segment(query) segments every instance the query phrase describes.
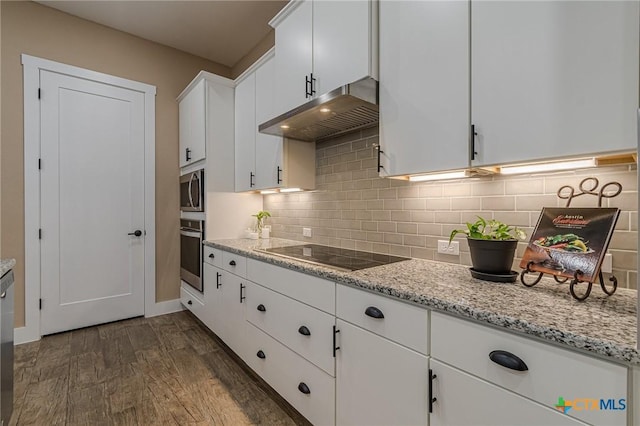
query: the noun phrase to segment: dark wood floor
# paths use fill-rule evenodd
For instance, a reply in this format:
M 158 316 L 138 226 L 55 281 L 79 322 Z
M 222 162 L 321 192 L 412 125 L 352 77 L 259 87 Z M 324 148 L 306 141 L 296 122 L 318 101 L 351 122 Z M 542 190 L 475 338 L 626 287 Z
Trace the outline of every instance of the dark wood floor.
M 254 424 L 285 425 L 304 424 L 305 420 L 285 403 L 255 376 L 248 373 L 202 325 L 188 311 L 151 318 L 138 318 L 44 337 L 38 342 L 15 346 L 15 403 L 10 425 L 236 425 Z

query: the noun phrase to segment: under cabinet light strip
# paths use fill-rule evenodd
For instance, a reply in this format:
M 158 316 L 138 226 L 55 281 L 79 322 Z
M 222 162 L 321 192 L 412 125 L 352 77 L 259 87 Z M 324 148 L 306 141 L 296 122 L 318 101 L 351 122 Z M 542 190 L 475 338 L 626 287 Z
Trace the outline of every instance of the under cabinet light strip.
M 585 168 L 596 167 L 597 163 L 595 158 L 586 158 L 588 159 L 583 159 L 555 162 L 532 164 L 526 164 L 500 167 L 500 173 L 506 175 L 544 172 L 555 171 L 579 169 Z
M 429 174 L 412 176 L 409 177 L 409 181 L 417 182 L 418 181 L 430 181 L 437 180 L 452 179 L 468 177 L 465 171 L 456 171 L 454 172 L 450 172 Z

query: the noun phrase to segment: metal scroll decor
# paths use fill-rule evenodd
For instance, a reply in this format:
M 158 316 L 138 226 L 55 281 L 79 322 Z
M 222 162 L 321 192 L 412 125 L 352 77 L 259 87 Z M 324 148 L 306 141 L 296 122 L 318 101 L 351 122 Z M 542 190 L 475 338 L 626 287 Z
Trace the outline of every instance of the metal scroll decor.
M 605 295 L 613 295 L 617 288 L 617 278 L 612 275 L 606 284 L 601 268 L 620 210 L 616 208 L 603 208 L 602 203 L 604 198 L 614 198 L 622 192 L 622 185 L 617 182 L 610 182 L 601 186 L 597 178 L 589 177 L 582 180 L 577 189 L 569 185 L 562 186 L 557 192 L 557 197 L 566 201 L 565 208 L 544 208 L 521 261 L 520 281 L 527 287 L 532 287 L 539 283 L 544 274 L 551 274 L 557 283 L 561 284 L 570 280 L 570 293 L 575 300 L 583 301 L 590 295 L 594 281 L 598 281 Z M 597 208 L 571 208 L 572 201 L 581 196 L 597 196 Z M 528 280 L 533 273 L 538 275 L 531 281 Z

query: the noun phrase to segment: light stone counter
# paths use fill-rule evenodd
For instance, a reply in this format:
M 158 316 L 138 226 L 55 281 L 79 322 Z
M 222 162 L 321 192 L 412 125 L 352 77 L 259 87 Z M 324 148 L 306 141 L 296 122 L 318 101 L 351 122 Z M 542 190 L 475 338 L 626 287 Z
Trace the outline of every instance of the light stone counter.
M 16 263 L 15 259 L 0 259 L 0 277 L 2 276 L 9 271 L 14 267 Z
M 250 240 L 242 239 L 207 241 L 203 244 L 283 267 L 328 279 L 340 283 L 380 293 L 418 304 L 425 307 L 499 327 L 591 353 L 614 361 L 640 366 L 640 352 L 637 348 L 637 291 L 619 288 L 614 295 L 607 297 L 596 283 L 587 301 L 577 302 L 569 293 L 569 283 L 558 284 L 552 279 L 544 279 L 533 288 L 524 287 L 520 282 L 506 284 L 481 281 L 471 277 L 467 267 L 446 263 L 414 259 L 358 271 L 346 272 L 260 252 L 255 249 L 304 244 L 304 242 L 272 238 L 267 240 Z

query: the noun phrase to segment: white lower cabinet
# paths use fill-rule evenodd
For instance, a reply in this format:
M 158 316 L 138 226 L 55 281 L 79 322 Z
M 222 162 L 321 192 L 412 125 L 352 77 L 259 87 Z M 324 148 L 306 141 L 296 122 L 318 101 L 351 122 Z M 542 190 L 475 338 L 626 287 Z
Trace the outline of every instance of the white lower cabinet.
M 428 425 L 428 358 L 423 355 L 342 320 L 338 319 L 336 324 L 338 329 L 336 359 L 336 424 L 341 425 Z
M 248 347 L 245 351 L 248 357 L 245 362 L 294 407 L 313 424 L 320 425 L 335 425 L 335 379 L 331 376 L 251 324 L 247 324 L 245 337 L 248 341 Z
M 556 426 L 569 425 L 586 425 L 581 422 L 557 411 L 551 406 L 546 407 L 494 385 L 432 359 L 431 364 L 432 371 L 435 376 L 433 380 L 433 410 L 430 416 L 430 426 L 462 426 L 466 425 L 481 426 L 529 426 L 552 425 Z

